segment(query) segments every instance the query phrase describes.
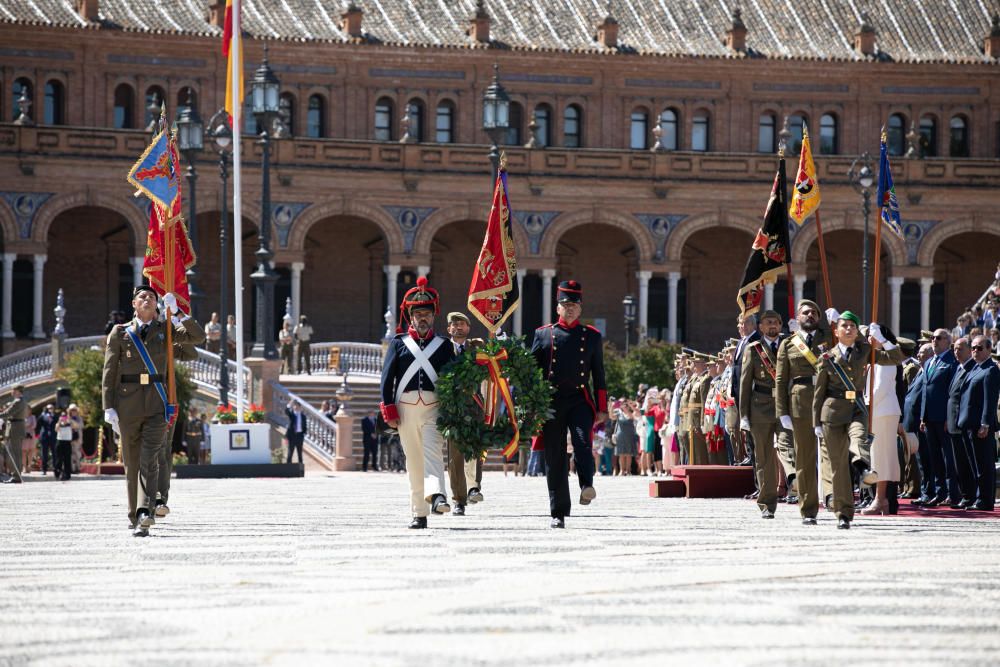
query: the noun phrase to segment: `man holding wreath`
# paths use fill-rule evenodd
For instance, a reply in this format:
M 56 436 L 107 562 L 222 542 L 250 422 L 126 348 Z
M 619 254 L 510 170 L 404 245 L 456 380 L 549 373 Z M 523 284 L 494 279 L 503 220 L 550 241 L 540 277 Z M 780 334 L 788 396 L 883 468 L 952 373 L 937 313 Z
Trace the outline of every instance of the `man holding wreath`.
M 443 452 L 444 442 L 437 426 L 438 404 L 435 388 L 441 369 L 455 357 L 454 345 L 447 339 L 435 334 L 433 329 L 434 317 L 439 311 L 439 300 L 437 291 L 429 287 L 425 277 L 419 277 L 416 286 L 405 293 L 400 309 L 400 329 L 388 345 L 381 377 L 382 401 L 380 407 L 383 418 L 390 427 L 398 429 L 405 456 L 410 488 L 412 520 L 409 529 L 426 529 L 428 513 L 444 514 L 452 510 L 447 501 Z M 406 331 L 401 330 L 404 323 L 408 326 Z

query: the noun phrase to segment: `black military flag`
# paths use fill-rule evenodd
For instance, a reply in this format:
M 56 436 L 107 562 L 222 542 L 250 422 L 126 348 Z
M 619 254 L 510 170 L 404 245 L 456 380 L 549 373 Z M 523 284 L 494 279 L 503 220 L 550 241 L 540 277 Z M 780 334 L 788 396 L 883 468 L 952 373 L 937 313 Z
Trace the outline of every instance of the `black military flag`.
M 764 285 L 776 282 L 778 274 L 783 271 L 789 260 L 790 247 L 789 238 L 788 205 L 786 199 L 786 185 L 785 162 L 783 158 L 779 158 L 779 163 L 772 190 L 765 212 L 762 226 L 756 235 L 737 297 L 742 316 L 759 312 L 763 299 Z

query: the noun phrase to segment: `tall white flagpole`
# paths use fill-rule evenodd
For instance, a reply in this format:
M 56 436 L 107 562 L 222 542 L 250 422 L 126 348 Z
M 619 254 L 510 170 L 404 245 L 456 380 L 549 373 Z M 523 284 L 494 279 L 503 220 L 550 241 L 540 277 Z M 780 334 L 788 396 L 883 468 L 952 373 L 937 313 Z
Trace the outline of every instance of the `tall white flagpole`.
M 236 331 L 236 356 L 237 374 L 236 378 L 237 408 L 237 423 L 244 423 L 243 400 L 245 387 L 243 368 L 244 343 L 243 336 L 243 301 L 241 187 L 241 118 L 243 107 L 240 91 L 243 78 L 241 51 L 241 15 L 240 0 L 233 0 L 232 9 L 232 31 L 230 51 L 231 61 L 234 71 L 231 77 L 231 94 L 235 107 L 232 120 L 233 144 L 233 226 L 235 311 Z

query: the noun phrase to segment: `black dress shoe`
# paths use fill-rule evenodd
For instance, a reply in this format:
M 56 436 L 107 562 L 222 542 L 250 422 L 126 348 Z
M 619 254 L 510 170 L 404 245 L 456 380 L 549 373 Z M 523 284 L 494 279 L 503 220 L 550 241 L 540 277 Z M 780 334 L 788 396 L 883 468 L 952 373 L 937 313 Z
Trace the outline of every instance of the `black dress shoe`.
M 410 523 L 408 527 L 411 529 L 427 529 L 427 517 L 414 517 Z
M 785 502 L 788 504 L 794 505 L 797 504 L 799 500 L 797 496 L 791 494 L 786 497 Z
M 966 509 L 981 511 L 994 511 L 994 506 L 985 504 L 978 501 Z
M 936 496 L 924 504 L 924 506 L 929 507 L 936 507 L 948 503 L 948 496 Z
M 850 521 L 845 517 L 841 517 L 838 522 L 837 529 L 850 529 Z
M 755 490 L 751 495 L 751 499 L 755 500 L 756 499 L 759 497 L 759 490 Z
M 954 509 L 956 510 L 961 509 L 965 509 L 966 505 L 965 506 L 964 501 L 957 501 L 955 502 L 950 502 L 948 506 L 950 509 Z
M 465 505 L 461 503 L 457 503 L 453 509 L 452 512 L 453 515 L 461 516 L 465 516 Z
M 925 506 L 931 499 L 930 497 L 922 496 L 913 500 L 910 505 L 917 506 Z
M 748 457 L 743 460 L 737 463 L 736 466 L 741 466 L 743 467 L 750 466 L 752 462 L 750 458 Z
M 565 521 L 563 517 L 552 517 L 550 524 L 550 528 L 557 529 L 565 529 Z
M 959 503 L 962 507 L 962 509 L 967 509 L 975 504 L 975 499 L 964 499 Z
M 802 519 L 802 525 L 817 525 L 817 521 L 816 518 L 811 517 L 807 517 Z
M 448 502 L 446 497 L 442 494 L 435 494 L 432 498 L 431 508 L 433 513 L 438 514 L 444 514 L 451 511 L 451 507 Z
M 833 495 L 827 495 L 824 499 L 824 506 L 826 510 L 832 512 L 833 510 L 832 504 L 833 504 Z
M 761 519 L 774 519 L 775 515 L 773 511 L 765 508 L 761 513 Z

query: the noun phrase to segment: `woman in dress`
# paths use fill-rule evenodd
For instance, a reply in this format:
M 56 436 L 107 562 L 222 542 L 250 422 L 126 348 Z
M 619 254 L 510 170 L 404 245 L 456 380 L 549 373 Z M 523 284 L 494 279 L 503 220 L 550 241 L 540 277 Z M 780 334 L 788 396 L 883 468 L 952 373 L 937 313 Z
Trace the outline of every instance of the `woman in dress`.
M 900 470 L 897 445 L 897 435 L 900 427 L 901 411 L 896 391 L 897 374 L 902 375 L 901 366 L 890 366 L 876 365 L 873 396 L 869 395 L 870 378 L 866 374 L 864 390 L 866 401 L 871 412 L 871 427 L 874 438 L 871 447 L 871 467 L 878 475 L 875 498 L 869 507 L 861 511 L 863 515 L 895 514 L 898 507 L 898 484 L 900 480 Z M 893 344 L 897 343 L 896 337 L 886 326 L 882 325 L 882 334 Z M 869 366 L 868 374 L 873 372 Z
M 635 414 L 632 403 L 624 400 L 618 412 L 612 439 L 615 449 L 615 454 L 619 464 L 618 474 L 624 476 L 631 475 L 632 461 L 636 453 L 637 444 L 638 440 L 634 418 Z

